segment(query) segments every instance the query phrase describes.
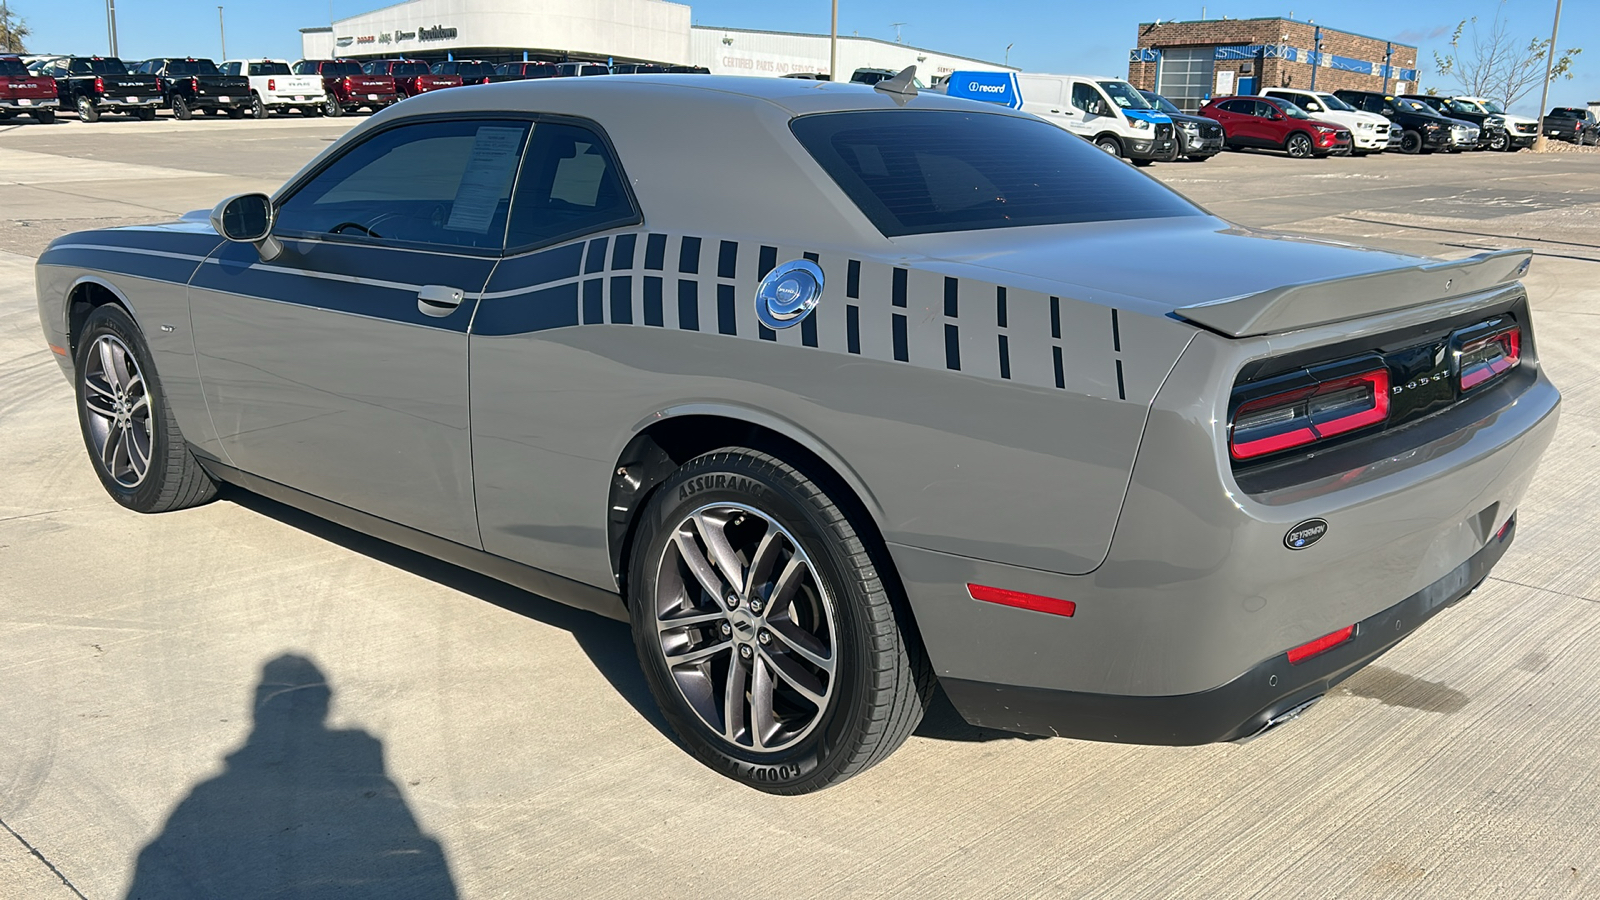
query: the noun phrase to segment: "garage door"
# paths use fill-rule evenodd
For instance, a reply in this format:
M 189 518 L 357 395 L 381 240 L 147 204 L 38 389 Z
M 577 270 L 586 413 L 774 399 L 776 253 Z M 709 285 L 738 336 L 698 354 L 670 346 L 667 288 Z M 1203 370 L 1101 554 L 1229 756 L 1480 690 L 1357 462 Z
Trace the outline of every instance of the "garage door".
M 1213 46 L 1163 49 L 1158 71 L 1156 91 L 1165 96 L 1186 112 L 1193 112 L 1203 105 L 1211 91 L 1215 51 Z

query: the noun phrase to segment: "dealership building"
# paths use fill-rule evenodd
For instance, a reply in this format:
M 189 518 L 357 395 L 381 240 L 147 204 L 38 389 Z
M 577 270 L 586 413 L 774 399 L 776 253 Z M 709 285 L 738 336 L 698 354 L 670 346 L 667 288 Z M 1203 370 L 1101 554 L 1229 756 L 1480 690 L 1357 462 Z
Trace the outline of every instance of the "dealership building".
M 1254 93 L 1273 86 L 1332 91 L 1344 89 L 1378 91 L 1397 94 L 1417 91 L 1417 47 L 1285 18 L 1258 18 L 1155 22 L 1139 24 L 1137 46 L 1130 52 L 1128 80 L 1138 88 L 1159 92 L 1187 111 L 1196 110 L 1211 97 Z
M 522 0 L 514 4 L 491 0 L 410 0 L 301 31 L 303 59 L 356 58 L 479 59 L 494 62 L 519 60 L 584 61 L 701 66 L 716 74 L 771 75 L 830 72 L 830 40 L 827 34 L 797 34 L 692 25 L 690 6 L 661 0 Z M 1009 70 L 1007 66 L 928 50 L 896 42 L 842 35 L 838 41 L 839 67 L 846 77 L 857 68 L 901 69 L 914 64 L 924 80 L 956 70 Z M 819 19 L 827 11 L 819 5 Z

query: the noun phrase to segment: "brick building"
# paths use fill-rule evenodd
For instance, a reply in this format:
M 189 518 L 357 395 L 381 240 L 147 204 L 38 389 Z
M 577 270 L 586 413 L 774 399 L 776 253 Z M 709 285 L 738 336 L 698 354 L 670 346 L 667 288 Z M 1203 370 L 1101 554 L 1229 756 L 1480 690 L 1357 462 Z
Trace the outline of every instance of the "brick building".
M 1398 94 L 1417 90 L 1416 47 L 1284 18 L 1256 18 L 1144 23 L 1139 25 L 1137 47 L 1129 53 L 1129 81 L 1138 88 L 1159 91 L 1185 110 L 1194 111 L 1212 96 L 1251 94 L 1271 86 L 1332 91 L 1341 89 L 1380 90 Z

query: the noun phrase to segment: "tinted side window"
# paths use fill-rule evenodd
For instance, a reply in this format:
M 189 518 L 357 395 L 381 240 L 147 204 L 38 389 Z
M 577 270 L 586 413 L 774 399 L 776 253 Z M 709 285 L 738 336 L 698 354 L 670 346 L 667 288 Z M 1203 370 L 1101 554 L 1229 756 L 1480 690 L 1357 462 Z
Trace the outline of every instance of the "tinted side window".
M 536 124 L 513 200 L 507 246 L 515 249 L 548 242 L 562 237 L 638 221 L 638 215 L 625 189 L 618 164 L 603 141 L 590 130 L 573 124 L 550 122 Z
M 462 121 L 411 124 L 383 131 L 346 152 L 286 200 L 278 210 L 276 230 L 286 234 L 339 235 L 351 239 L 491 250 L 502 248 L 511 191 L 530 123 L 515 121 Z

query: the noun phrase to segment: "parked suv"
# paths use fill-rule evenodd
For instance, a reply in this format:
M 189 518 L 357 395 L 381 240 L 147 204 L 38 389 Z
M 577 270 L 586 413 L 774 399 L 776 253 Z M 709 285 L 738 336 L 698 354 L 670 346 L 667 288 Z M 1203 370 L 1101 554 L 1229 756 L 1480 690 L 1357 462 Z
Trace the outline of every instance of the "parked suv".
M 1412 100 L 1425 104 L 1444 117 L 1470 123 L 1479 128 L 1478 138 L 1473 146 L 1464 149 L 1482 150 L 1487 149 L 1503 150 L 1508 140 L 1504 117 L 1487 113 L 1474 105 L 1444 97 L 1422 94 L 1402 94 L 1400 100 Z
M 1465 139 L 1467 123 L 1458 123 L 1464 127 L 1459 131 L 1455 130 L 1456 120 L 1447 119 L 1426 105 L 1415 101 L 1402 101 L 1394 96 L 1378 92 L 1340 90 L 1334 92 L 1335 96 L 1358 109 L 1386 116 L 1401 133 L 1401 152 L 1409 154 L 1457 149 L 1457 138 Z
M 165 105 L 170 108 L 177 119 L 190 120 L 197 109 L 213 115 L 220 111 L 235 119 L 242 118 L 250 103 L 250 85 L 247 77 L 223 75 L 212 60 L 201 58 L 155 58 L 143 62 L 135 70 L 137 74 L 156 76 L 161 86 Z
M 1140 90 L 1141 95 L 1157 110 L 1167 115 L 1174 125 L 1175 144 L 1170 160 L 1175 160 L 1181 157 L 1202 162 L 1221 152 L 1225 145 L 1225 137 L 1221 125 L 1213 119 L 1185 113 L 1168 99 L 1154 92 Z
M 53 122 L 59 102 L 55 81 L 48 77 L 30 74 L 21 59 L 15 56 L 0 56 L 0 122 L 5 122 L 18 113 L 25 113 L 41 124 L 49 124 Z
M 250 111 L 253 118 L 264 119 L 273 111 L 286 112 L 291 109 L 299 109 L 304 116 L 310 117 L 322 114 L 327 98 L 321 79 L 314 75 L 293 75 L 286 60 L 263 59 L 247 60 L 226 60 L 219 68 L 224 75 L 245 76 L 250 86 Z
M 1261 96 L 1290 102 L 1318 119 L 1346 127 L 1352 134 L 1352 155 L 1360 156 L 1370 153 L 1380 153 L 1389 146 L 1391 125 L 1388 119 L 1378 114 L 1358 110 L 1331 93 L 1287 88 L 1270 88 L 1260 92 Z
M 389 59 L 371 61 L 364 64 L 363 71 L 370 75 L 386 75 L 392 77 L 400 94 L 407 98 L 433 90 L 461 86 L 464 82 L 459 75 L 432 74 L 426 61 Z
M 502 76 L 506 76 L 508 80 L 527 80 L 559 77 L 558 66 L 552 62 L 522 62 L 503 63 L 495 66 L 495 73 Z
M 474 60 L 457 60 L 435 63 L 430 71 L 435 75 L 460 77 L 462 85 L 474 85 L 495 83 L 513 80 L 510 76 L 497 73 L 495 64 Z
M 143 120 L 153 120 L 162 101 L 160 82 L 154 76 L 129 74 L 125 64 L 116 57 L 59 57 L 40 67 L 40 74 L 54 78 L 60 106 L 73 106 L 83 122 L 96 122 L 103 112 L 112 111 L 127 113 Z
M 1233 148 L 1281 149 L 1293 158 L 1323 157 L 1335 153 L 1348 153 L 1353 145 L 1350 130 L 1336 123 L 1318 120 L 1289 101 L 1253 96 L 1235 96 L 1214 99 L 1203 106 L 1200 113 L 1219 122 L 1223 128 L 1227 146 Z
M 1582 146 L 1588 144 L 1600 144 L 1600 124 L 1592 111 L 1585 108 L 1553 108 L 1545 118 L 1545 133 L 1546 137 L 1568 141 Z
M 611 75 L 611 70 L 607 65 L 587 62 L 566 62 L 557 64 L 558 77 L 590 76 Z
M 1171 119 L 1156 109 L 1126 81 L 1105 77 L 1017 73 L 1023 109 L 1094 143 L 1105 152 L 1132 160 L 1135 164 L 1146 165 L 1153 160 L 1170 159 L 1176 144 Z
M 292 73 L 300 75 L 320 75 L 326 95 L 325 111 L 328 116 L 337 116 L 356 111 L 365 106 L 376 112 L 401 99 L 393 78 L 386 75 L 369 75 L 363 72 L 359 61 L 351 59 L 299 60 L 292 66 Z

